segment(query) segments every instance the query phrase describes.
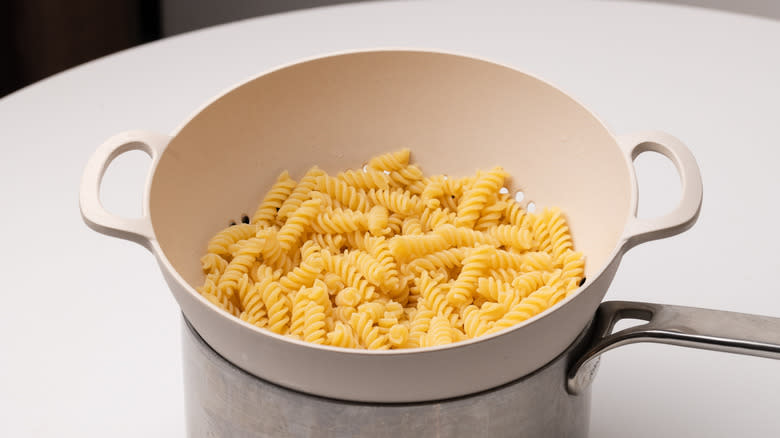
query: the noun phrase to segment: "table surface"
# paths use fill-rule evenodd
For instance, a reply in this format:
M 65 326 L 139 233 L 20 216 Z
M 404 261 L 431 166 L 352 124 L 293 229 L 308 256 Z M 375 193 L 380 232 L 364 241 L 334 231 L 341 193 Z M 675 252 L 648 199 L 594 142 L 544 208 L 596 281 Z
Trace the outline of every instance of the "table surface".
M 773 223 L 779 212 L 776 200 L 780 177 L 775 167 L 780 160 L 776 129 L 780 96 L 780 22 L 728 13 L 655 4 L 581 1 L 572 3 L 382 2 L 317 9 L 243 21 L 174 37 L 109 56 L 46 79 L 0 100 L 0 201 L 3 249 L 0 256 L 4 282 L 0 312 L 0 436 L 182 436 L 184 424 L 178 309 L 151 255 L 138 245 L 96 234 L 83 224 L 78 211 L 77 189 L 85 162 L 98 145 L 113 134 L 134 128 L 171 133 L 206 101 L 244 79 L 278 65 L 334 51 L 383 47 L 442 49 L 492 59 L 545 78 L 585 103 L 618 135 L 651 128 L 667 131 L 684 141 L 698 158 L 706 192 L 699 222 L 686 234 L 638 246 L 626 255 L 606 299 L 642 300 L 780 316 L 780 295 L 770 281 L 780 268 L 780 235 Z M 772 360 L 652 344 L 638 344 L 606 353 L 593 389 L 591 437 L 725 436 L 779 436 L 780 364 Z M 149 161 L 139 151 L 120 158 L 109 170 L 102 191 L 106 206 L 119 214 L 138 215 Z M 660 215 L 676 202 L 679 184 L 672 165 L 661 158 L 643 156 L 638 161 L 643 216 Z

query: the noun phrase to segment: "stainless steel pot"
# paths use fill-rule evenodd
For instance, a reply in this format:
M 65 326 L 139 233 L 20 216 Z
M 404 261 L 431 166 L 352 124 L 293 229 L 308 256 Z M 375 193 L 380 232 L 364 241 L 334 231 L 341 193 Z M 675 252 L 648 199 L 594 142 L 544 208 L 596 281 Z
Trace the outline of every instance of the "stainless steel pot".
M 521 378 L 492 389 L 456 398 L 431 402 L 399 404 L 359 403 L 317 397 L 281 387 L 253 376 L 230 363 L 209 347 L 186 320 L 183 325 L 183 344 L 186 416 L 188 435 L 194 437 L 271 437 L 278 438 L 312 436 L 323 437 L 405 437 L 409 436 L 476 437 L 587 437 L 591 399 L 590 383 L 595 376 L 600 354 L 618 346 L 636 342 L 657 342 L 780 359 L 780 319 L 713 310 L 635 302 L 606 302 L 600 305 L 594 320 L 565 351 L 541 368 Z M 645 319 L 648 323 L 612 333 L 612 328 L 622 318 Z M 414 376 L 409 376 L 412 382 L 425 385 Z
M 236 365 L 261 378 L 289 388 L 322 396 L 363 402 L 419 402 L 456 397 L 493 388 L 525 376 L 559 356 L 585 328 L 605 294 L 624 253 L 637 244 L 683 232 L 697 220 L 702 198 L 702 185 L 696 161 L 681 141 L 657 131 L 616 138 L 595 115 L 565 93 L 541 80 L 508 67 L 470 57 L 443 53 L 401 50 L 382 50 L 341 54 L 304 61 L 269 72 L 244 83 L 205 105 L 172 136 L 134 131 L 115 136 L 99 147 L 86 166 L 80 192 L 80 208 L 87 225 L 100 232 L 138 242 L 154 253 L 171 290 L 186 317 L 213 349 Z M 533 318 L 495 334 L 440 347 L 376 352 L 313 345 L 269 332 L 226 314 L 193 289 L 204 280 L 198 260 L 208 239 L 232 219 L 252 210 L 283 168 L 298 176 L 314 163 L 330 173 L 359 166 L 370 157 L 402 146 L 411 148 L 413 158 L 426 172 L 464 175 L 499 164 L 517 178 L 513 190 L 523 190 L 526 201 L 541 206 L 560 206 L 565 210 L 577 249 L 585 253 L 587 282 L 569 297 Z M 105 211 L 99 201 L 100 180 L 107 166 L 118 154 L 135 149 L 147 151 L 153 160 L 141 219 L 119 218 Z M 650 150 L 663 154 L 675 164 L 681 177 L 682 198 L 670 213 L 651 220 L 636 218 L 638 195 L 633 160 L 639 153 Z

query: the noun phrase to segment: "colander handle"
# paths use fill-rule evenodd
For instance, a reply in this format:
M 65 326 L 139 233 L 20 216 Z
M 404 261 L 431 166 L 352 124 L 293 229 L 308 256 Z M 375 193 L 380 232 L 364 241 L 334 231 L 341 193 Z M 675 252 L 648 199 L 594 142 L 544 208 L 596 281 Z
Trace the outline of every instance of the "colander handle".
M 633 193 L 634 204 L 631 217 L 624 231 L 623 239 L 624 243 L 623 248 L 627 250 L 641 243 L 678 234 L 690 228 L 697 220 L 701 206 L 703 194 L 702 182 L 699 168 L 694 157 L 688 148 L 676 138 L 666 133 L 655 131 L 650 131 L 627 136 L 623 136 L 618 139 L 633 168 L 633 162 L 640 153 L 648 151 L 657 152 L 665 156 L 673 162 L 680 176 L 682 195 L 680 202 L 670 213 L 659 217 L 648 219 L 641 219 L 637 217 L 638 193 Z
M 82 217 L 86 224 L 92 229 L 103 234 L 128 240 L 138 243 L 151 251 L 151 244 L 155 239 L 148 211 L 148 197 L 152 174 L 158 162 L 162 152 L 170 140 L 169 136 L 156 133 L 140 131 L 128 131 L 116 135 L 110 138 L 97 148 L 88 161 L 82 176 L 79 195 L 79 204 Z M 124 153 L 133 150 L 142 150 L 151 157 L 152 162 L 146 185 L 146 195 L 144 199 L 141 218 L 125 218 L 119 217 L 106 211 L 100 200 L 100 188 L 103 176 L 107 168 L 114 159 Z

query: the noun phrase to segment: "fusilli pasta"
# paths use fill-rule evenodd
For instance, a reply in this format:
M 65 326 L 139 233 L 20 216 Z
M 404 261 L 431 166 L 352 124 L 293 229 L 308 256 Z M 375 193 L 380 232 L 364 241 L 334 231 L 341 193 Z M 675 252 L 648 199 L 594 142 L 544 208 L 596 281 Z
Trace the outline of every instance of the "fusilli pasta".
M 576 291 L 584 280 L 585 268 L 583 253 L 576 251 L 565 216 L 557 207 L 529 213 L 503 189 L 509 175 L 500 167 L 459 178 L 440 175 L 425 177 L 419 167 L 411 163 L 408 148 L 371 158 L 363 169 L 344 170 L 334 177 L 313 165 L 296 184 L 287 171 L 280 174 L 249 221 L 220 230 L 207 244 L 206 254 L 199 260 L 206 279 L 196 290 L 217 307 L 255 327 L 304 341 L 344 348 L 389 349 L 444 345 L 503 330 L 540 314 Z

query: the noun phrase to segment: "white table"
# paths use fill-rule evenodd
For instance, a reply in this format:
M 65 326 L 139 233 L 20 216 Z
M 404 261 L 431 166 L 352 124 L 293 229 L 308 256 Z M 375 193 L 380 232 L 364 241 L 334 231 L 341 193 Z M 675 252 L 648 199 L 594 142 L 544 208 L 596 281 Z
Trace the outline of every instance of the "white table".
M 117 132 L 138 128 L 170 133 L 208 99 L 251 75 L 301 58 L 354 48 L 392 47 L 433 48 L 473 54 L 515 66 L 550 80 L 596 111 L 618 135 L 648 128 L 666 130 L 686 142 L 700 162 L 706 196 L 699 223 L 685 235 L 640 246 L 627 254 L 606 299 L 644 300 L 780 316 L 780 294 L 775 283 L 780 262 L 780 234 L 777 229 L 780 150 L 776 128 L 780 114 L 780 22 L 727 13 L 643 3 L 587 2 L 551 5 L 403 2 L 380 2 L 307 11 L 244 21 L 175 37 L 113 55 L 59 74 L 0 100 L 0 196 L 3 282 L 0 309 L 0 436 L 182 436 L 184 429 L 178 310 L 151 255 L 139 246 L 97 234 L 84 226 L 78 212 L 77 189 L 85 160 L 102 141 Z M 686 437 L 776 436 L 780 433 L 780 361 L 642 343 L 606 353 L 594 388 L 591 437 Z M 138 153 L 123 158 L 110 170 L 104 186 L 108 207 L 126 215 L 138 212 L 147 161 Z M 677 180 L 670 164 L 660 159 L 641 159 L 639 165 L 646 213 L 662 213 L 674 203 Z

